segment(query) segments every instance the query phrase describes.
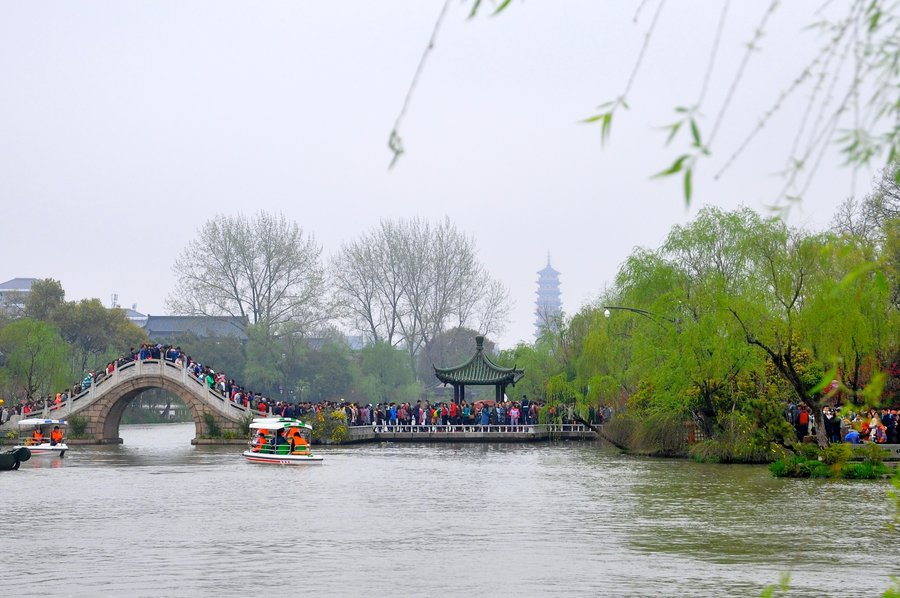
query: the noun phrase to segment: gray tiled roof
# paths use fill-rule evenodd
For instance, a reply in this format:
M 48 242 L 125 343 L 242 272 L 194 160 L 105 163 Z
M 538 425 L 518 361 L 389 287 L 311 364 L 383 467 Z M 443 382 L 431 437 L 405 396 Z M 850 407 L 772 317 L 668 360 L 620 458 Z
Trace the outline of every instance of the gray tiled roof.
M 191 333 L 199 337 L 234 337 L 240 340 L 247 340 L 246 329 L 248 322 L 247 318 L 228 316 L 161 316 L 147 315 L 147 322 L 143 326 L 151 340 L 169 340 L 174 336 L 180 334 Z
M 30 290 L 33 283 L 39 279 L 35 278 L 14 278 L 0 284 L 0 291 L 11 290 Z
M 483 352 L 483 337 L 479 336 L 476 339 L 476 354 L 465 363 L 455 367 L 443 368 L 433 366 L 437 379 L 444 384 L 481 385 L 516 384 L 524 375 L 524 370 L 498 366 Z

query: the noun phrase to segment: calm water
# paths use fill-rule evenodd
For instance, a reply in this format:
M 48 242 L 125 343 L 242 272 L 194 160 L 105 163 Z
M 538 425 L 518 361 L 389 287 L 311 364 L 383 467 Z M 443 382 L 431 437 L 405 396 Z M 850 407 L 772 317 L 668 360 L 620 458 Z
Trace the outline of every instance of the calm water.
M 548 595 L 607 596 L 753 596 L 784 572 L 792 574 L 791 596 L 877 595 L 900 570 L 900 533 L 886 529 L 893 512 L 885 497 L 889 484 L 774 480 L 764 467 L 698 465 L 691 462 L 621 457 L 587 443 L 522 445 L 372 445 L 326 450 L 324 465 L 291 468 L 243 463 L 239 447 L 191 448 L 193 424 L 122 428 L 122 447 L 74 447 L 63 461 L 32 459 L 17 472 L 0 472 L 0 548 L 5 561 L 0 587 L 1 596 L 245 596 L 249 595 L 494 596 Z

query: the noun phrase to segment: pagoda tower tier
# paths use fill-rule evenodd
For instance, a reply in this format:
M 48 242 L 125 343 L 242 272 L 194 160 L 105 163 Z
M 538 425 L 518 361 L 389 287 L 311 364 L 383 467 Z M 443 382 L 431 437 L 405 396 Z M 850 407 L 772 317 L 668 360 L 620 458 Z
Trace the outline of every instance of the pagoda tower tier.
M 543 269 L 537 272 L 539 276 L 538 280 L 537 297 L 535 304 L 535 338 L 539 337 L 545 328 L 555 326 L 558 316 L 562 313 L 560 283 L 560 273 L 551 266 L 549 253 L 547 263 Z

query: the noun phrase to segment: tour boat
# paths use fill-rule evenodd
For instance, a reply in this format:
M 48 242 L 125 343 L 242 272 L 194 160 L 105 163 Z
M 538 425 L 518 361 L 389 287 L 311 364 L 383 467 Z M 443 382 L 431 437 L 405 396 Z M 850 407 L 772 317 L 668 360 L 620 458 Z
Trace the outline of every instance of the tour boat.
M 291 418 L 256 418 L 250 425 L 250 436 L 249 449 L 241 453 L 248 461 L 258 463 L 270 463 L 288 465 L 310 464 L 321 463 L 324 458 L 312 454 L 310 450 L 312 431 L 312 426 L 300 420 Z
M 65 429 L 67 424 L 66 420 L 30 418 L 18 421 L 20 433 L 20 444 L 13 448 L 17 449 L 23 447 L 29 449 L 31 455 L 38 456 L 45 455 L 55 457 L 63 457 L 68 448 L 65 442 Z M 55 441 L 52 437 L 55 430 L 59 430 L 59 439 Z M 40 438 L 35 438 L 35 432 L 40 431 Z

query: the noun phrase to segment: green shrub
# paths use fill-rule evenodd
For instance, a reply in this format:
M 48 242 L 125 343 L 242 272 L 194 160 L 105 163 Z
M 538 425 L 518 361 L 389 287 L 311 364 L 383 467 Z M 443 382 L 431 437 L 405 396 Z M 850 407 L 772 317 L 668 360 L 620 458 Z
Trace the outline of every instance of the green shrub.
M 720 439 L 706 440 L 692 445 L 689 450 L 691 457 L 698 462 L 715 463 L 771 463 L 774 457 L 772 450 L 768 447 L 760 446 L 751 435 L 742 435 L 738 437 L 732 437 L 724 434 Z
M 691 458 L 698 462 L 707 463 L 720 463 L 725 462 L 730 451 L 729 447 L 717 440 L 706 440 L 694 444 L 690 447 L 689 452 Z
M 339 444 L 345 441 L 348 433 L 346 422 L 346 414 L 341 410 L 334 410 L 330 411 L 321 411 L 311 415 L 309 421 L 313 427 L 312 436 L 314 442 L 325 443 Z
M 866 444 L 853 447 L 852 452 L 854 458 L 861 458 L 864 462 L 877 465 L 882 463 L 889 455 L 888 451 L 882 448 L 875 443 L 866 443 Z
M 853 453 L 852 445 L 845 443 L 834 443 L 821 451 L 822 458 L 824 463 L 830 465 L 839 465 L 849 461 Z
M 222 437 L 222 431 L 214 415 L 208 412 L 204 412 L 202 416 L 208 436 L 212 438 L 218 438 Z
M 831 466 L 823 462 L 817 461 L 811 461 L 807 462 L 811 478 L 829 478 L 834 477 L 834 471 Z
M 801 455 L 807 460 L 817 460 L 819 456 L 819 450 L 818 446 L 814 444 L 809 444 L 801 443 L 794 446 L 794 449 L 797 455 Z
M 249 413 L 240 420 L 239 427 L 241 434 L 245 437 L 249 437 L 250 433 L 250 425 L 254 418 L 253 413 Z
M 785 459 L 779 459 L 770 464 L 769 469 L 773 476 L 779 478 L 788 477 L 787 469 L 787 463 Z
M 760 428 L 754 418 L 745 413 L 737 411 L 718 415 L 715 436 L 707 441 L 710 446 L 699 449 L 697 454 L 704 453 L 724 463 L 767 463 L 773 461 L 776 457 L 771 440 L 772 436 Z
M 632 439 L 633 445 L 636 450 L 656 456 L 680 456 L 688 454 L 688 448 L 684 420 L 680 415 L 673 413 L 659 413 L 648 415 L 642 418 Z
M 68 427 L 68 437 L 71 439 L 81 439 L 85 438 L 88 421 L 87 417 L 76 415 L 67 419 Z
M 617 414 L 603 425 L 603 431 L 605 436 L 616 445 L 622 447 L 632 447 L 634 434 L 637 428 L 637 421 L 633 416 L 627 413 Z
M 884 458 L 884 450 L 874 445 L 852 449 L 850 445 L 842 444 L 835 444 L 822 451 L 822 460 L 814 459 L 807 459 L 804 455 L 798 454 L 785 459 L 780 459 L 770 464 L 770 470 L 774 477 L 813 478 L 876 479 L 889 473 L 889 469 L 877 459 Z M 852 455 L 857 457 L 867 459 L 861 462 L 850 462 L 846 460 Z
M 880 474 L 876 472 L 876 466 L 869 462 L 864 462 L 860 463 L 846 463 L 841 471 L 841 476 L 846 479 L 876 479 Z
M 227 430 L 222 433 L 222 437 L 225 439 L 234 439 L 238 438 L 238 432 L 233 430 Z
M 770 470 L 775 477 L 807 478 L 812 476 L 815 470 L 816 477 L 831 477 L 830 467 L 816 460 L 808 460 L 801 455 L 795 455 L 785 459 L 778 459 L 770 465 Z M 825 474 L 826 469 L 829 472 Z

